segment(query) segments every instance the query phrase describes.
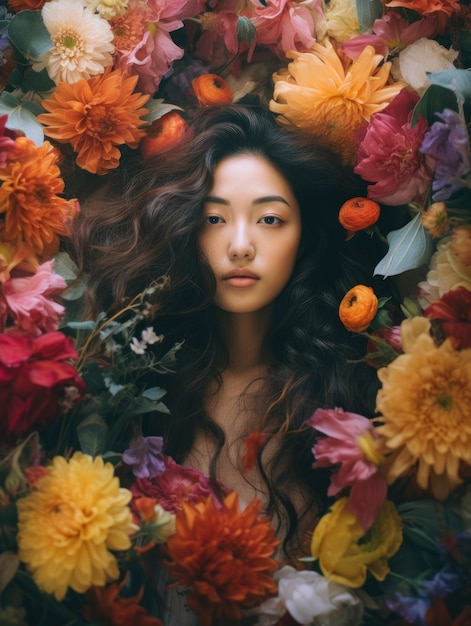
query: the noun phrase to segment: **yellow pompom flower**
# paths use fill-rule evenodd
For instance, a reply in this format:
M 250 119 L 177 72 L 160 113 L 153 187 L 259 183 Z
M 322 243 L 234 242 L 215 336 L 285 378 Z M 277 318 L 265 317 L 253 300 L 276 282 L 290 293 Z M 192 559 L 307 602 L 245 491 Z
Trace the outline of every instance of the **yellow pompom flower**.
M 346 163 L 353 162 L 357 147 L 355 139 L 355 131 L 364 120 L 368 121 L 372 114 L 385 108 L 404 86 L 403 82 L 388 85 L 391 62 L 382 63 L 383 56 L 376 54 L 372 46 L 365 46 L 358 59 L 353 61 L 337 51 L 329 40 L 325 39 L 322 44 L 315 43 L 309 51 L 300 53 L 295 51 L 287 52 L 287 57 L 294 60 L 287 67 L 274 75 L 274 92 L 270 107 L 273 112 L 280 115 L 278 120 L 281 124 L 301 128 L 341 154 Z
M 383 437 L 386 448 L 390 450 L 387 474 L 388 482 L 394 482 L 398 477 L 416 472 L 416 481 L 421 488 L 430 490 L 435 498 L 445 500 L 461 482 L 460 467 L 471 467 L 471 423 L 469 419 L 469 408 L 471 404 L 471 349 L 455 350 L 449 338 L 437 348 L 429 332 L 430 320 L 419 317 L 401 323 L 402 344 L 404 352 L 386 367 L 378 370 L 378 376 L 382 384 L 377 396 L 377 410 L 381 415 L 377 420 L 382 423 L 375 430 Z
M 378 580 L 383 581 L 389 572 L 388 559 L 394 555 L 402 544 L 402 521 L 393 503 L 388 500 L 383 504 L 371 528 L 365 533 L 356 516 L 347 509 L 348 498 L 344 497 L 335 502 L 328 513 L 321 518 L 313 534 L 311 546 L 312 556 L 318 559 L 322 573 L 327 579 L 352 588 L 359 588 L 364 584 L 368 571 Z
M 63 599 L 69 587 L 82 594 L 93 585 L 102 586 L 120 576 L 116 559 L 111 551 L 128 549 L 131 544 L 129 536 L 133 530 L 131 512 L 127 505 L 131 498 L 131 492 L 120 487 L 118 478 L 114 476 L 114 468 L 100 457 L 94 458 L 77 451 L 69 461 L 59 456 L 55 457 L 50 468 L 31 493 L 18 501 L 18 535 L 19 557 L 31 572 L 38 587 L 44 592 L 53 594 L 59 601 Z

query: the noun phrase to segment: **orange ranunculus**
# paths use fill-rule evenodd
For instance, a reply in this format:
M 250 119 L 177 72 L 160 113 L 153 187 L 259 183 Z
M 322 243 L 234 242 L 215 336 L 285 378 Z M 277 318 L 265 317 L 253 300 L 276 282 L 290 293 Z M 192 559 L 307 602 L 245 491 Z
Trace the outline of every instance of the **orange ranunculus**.
M 380 208 L 379 204 L 372 200 L 361 197 L 356 197 L 348 200 L 344 203 L 340 209 L 338 218 L 340 223 L 348 232 L 351 237 L 356 232 L 369 228 L 378 221 L 380 214 Z
M 378 300 L 372 288 L 361 284 L 355 286 L 346 293 L 339 306 L 339 316 L 346 329 L 353 332 L 360 332 L 366 330 L 376 315 L 378 308 Z
M 46 135 L 61 143 L 70 143 L 77 154 L 77 165 L 83 169 L 96 174 L 104 174 L 118 166 L 121 154 L 118 146 L 126 145 L 135 149 L 144 135 L 141 127 L 146 123 L 142 118 L 148 111 L 143 107 L 150 97 L 134 91 L 139 76 L 127 76 L 120 68 L 113 71 L 106 70 L 103 74 L 95 76 L 88 80 L 83 79 L 71 84 L 60 81 L 51 98 L 42 101 L 42 105 L 49 112 L 38 116 L 38 120 L 47 127 L 44 131 Z
M 1 235 L 2 240 L 17 247 L 25 244 L 25 254 L 30 253 L 39 257 L 57 252 L 59 242 L 58 235 L 68 235 L 68 222 L 77 215 L 78 203 L 74 200 L 68 201 L 59 196 L 64 192 L 64 182 L 60 175 L 58 164 L 58 153 L 47 140 L 38 148 L 32 140 L 26 137 L 16 137 L 15 147 L 4 168 L 0 168 L 0 213 L 4 220 Z
M 105 587 L 92 586 L 86 593 L 86 604 L 83 610 L 84 615 L 87 621 L 97 622 L 111 626 L 127 626 L 132 624 L 132 626 L 162 626 L 161 620 L 149 614 L 146 609 L 139 604 L 143 594 L 143 587 L 137 595 L 129 597 L 124 597 L 119 594 L 126 582 L 126 578 L 120 583 L 112 583 Z
M 180 114 L 175 111 L 171 111 L 153 122 L 146 130 L 146 136 L 141 139 L 140 146 L 140 150 L 143 156 L 147 158 L 171 147 L 177 143 L 186 133 L 189 127 L 186 121 Z
M 202 74 L 202 75 L 195 77 L 192 82 L 192 86 L 200 106 L 208 106 L 232 102 L 233 98 L 233 93 L 226 81 L 216 74 Z
M 268 517 L 260 517 L 261 502 L 254 499 L 244 511 L 240 511 L 237 493 L 232 491 L 223 502 L 222 510 L 218 510 L 210 497 L 193 506 L 185 503 L 176 518 L 176 532 L 163 547 L 169 569 L 176 577 L 178 585 L 191 589 L 187 602 L 197 615 L 201 626 L 210 626 L 217 618 L 241 619 L 241 609 L 259 605 L 267 596 L 276 593 L 276 584 L 272 576 L 279 564 L 272 556 L 279 544 Z

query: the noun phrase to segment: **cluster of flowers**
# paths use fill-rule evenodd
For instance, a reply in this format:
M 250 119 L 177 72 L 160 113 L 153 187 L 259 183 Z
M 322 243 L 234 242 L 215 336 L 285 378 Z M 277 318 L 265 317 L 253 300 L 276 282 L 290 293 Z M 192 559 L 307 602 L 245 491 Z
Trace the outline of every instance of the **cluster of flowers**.
M 471 96 L 471 12 L 466 2 L 451 0 L 223 0 L 10 0 L 1 20 L 0 177 L 0 623 L 23 625 L 42 614 L 43 623 L 159 626 L 159 613 L 143 586 L 150 556 L 165 563 L 203 626 L 221 620 L 249 619 L 260 624 L 376 624 L 401 619 L 404 624 L 463 626 L 471 622 L 471 396 L 471 171 L 468 127 Z M 367 285 L 355 286 L 339 305 L 339 316 L 350 332 L 365 333 L 369 340 L 368 362 L 378 370 L 377 418 L 371 421 L 344 408 L 320 408 L 308 422 L 318 435 L 313 451 L 314 467 L 332 467 L 332 506 L 313 531 L 311 560 L 296 568 L 276 562 L 277 539 L 257 500 L 241 512 L 236 495 L 220 484 L 217 498 L 207 478 L 163 455 L 161 438 L 140 436 L 140 416 L 152 411 L 166 412 L 164 388 L 139 386 L 138 379 L 151 370 L 171 373 L 179 345 L 164 355 L 159 330 L 149 325 L 158 281 L 111 319 L 102 314 L 96 322 L 74 322 L 84 290 L 72 261 L 59 247 L 80 207 L 68 194 L 61 172 L 68 162 L 98 177 L 119 166 L 123 148 L 153 154 L 179 137 L 196 107 L 237 100 L 253 93 L 291 130 L 311 135 L 335 149 L 368 184 L 367 197 L 351 199 L 338 214 L 348 239 L 364 229 L 384 242 L 386 252 L 374 273 L 396 278 L 405 295 L 399 315 Z M 254 455 L 264 433 L 254 433 L 247 441 L 247 458 Z M 382 232 L 391 221 L 400 227 Z

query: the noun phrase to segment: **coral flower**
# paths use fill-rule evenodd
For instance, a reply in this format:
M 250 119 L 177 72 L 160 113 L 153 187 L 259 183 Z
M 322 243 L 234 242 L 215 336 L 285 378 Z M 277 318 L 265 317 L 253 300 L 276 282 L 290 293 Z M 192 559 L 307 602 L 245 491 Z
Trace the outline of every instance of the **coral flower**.
M 225 80 L 216 74 L 201 74 L 193 79 L 192 86 L 200 106 L 208 106 L 232 102 L 233 96 L 232 90 Z
M 339 213 L 339 222 L 347 231 L 351 235 L 357 232 L 368 228 L 376 223 L 380 215 L 380 206 L 375 202 L 366 198 L 358 197 L 347 200 L 341 207 Z
M 46 1 L 47 0 L 8 0 L 8 6 L 11 11 L 15 13 L 25 10 L 37 10 L 42 8 Z
M 39 148 L 28 137 L 18 137 L 15 141 L 15 150 L 5 167 L 0 169 L 0 179 L 3 183 L 0 188 L 0 213 L 5 217 L 3 236 L 7 242 L 19 245 L 23 242 L 36 255 L 40 257 L 46 253 L 51 254 L 57 251 L 59 243 L 58 235 L 68 235 L 68 222 L 77 214 L 77 202 L 68 201 L 60 197 L 64 190 L 64 182 L 60 176 L 57 151 L 46 141 Z
M 453 13 L 458 13 L 460 10 L 460 3 L 456 0 L 392 0 L 385 5 L 389 7 L 400 7 L 415 11 L 422 16 L 430 16 L 439 13 L 444 13 L 449 19 Z
M 372 288 L 364 285 L 357 285 L 346 293 L 339 306 L 339 317 L 346 329 L 353 332 L 361 332 L 367 329 L 374 318 L 378 310 L 378 300 Z
M 39 481 L 34 491 L 18 501 L 18 540 L 20 560 L 26 564 L 39 588 L 44 592 L 53 594 L 58 601 L 63 599 L 69 587 L 81 594 L 94 585 L 102 586 L 119 577 L 119 569 L 116 559 L 111 551 L 128 549 L 131 544 L 129 536 L 132 531 L 131 512 L 127 505 L 131 498 L 131 493 L 120 486 L 111 463 L 104 463 L 101 457 L 92 458 L 77 451 L 68 462 L 64 457 L 55 457 L 47 475 Z
M 368 571 L 378 580 L 383 581 L 389 572 L 387 560 L 397 552 L 402 543 L 402 521 L 393 503 L 388 500 L 383 504 L 373 525 L 366 535 L 355 515 L 348 510 L 348 498 L 342 498 L 335 502 L 328 513 L 322 517 L 315 530 L 312 538 L 311 551 L 314 558 L 318 558 L 321 571 L 327 579 L 356 589 L 364 585 Z
M 437 348 L 429 332 L 430 322 L 424 318 L 413 318 L 402 322 L 401 329 L 404 352 L 385 368 L 378 370 L 378 376 L 383 385 L 377 396 L 377 409 L 381 416 L 377 431 L 385 440 L 385 445 L 392 453 L 389 459 L 388 479 L 391 483 L 400 476 L 416 471 L 417 484 L 423 489 L 430 489 L 436 498 L 443 500 L 461 483 L 460 463 L 471 465 L 471 425 L 469 419 L 469 408 L 471 404 L 471 349 L 455 350 L 449 338 Z
M 139 148 L 143 156 L 146 158 L 163 151 L 173 146 L 177 143 L 187 134 L 189 127 L 186 121 L 180 114 L 175 111 L 171 111 L 153 122 L 146 130 L 146 136 L 141 140 Z
M 315 43 L 309 52 L 301 53 L 293 51 L 286 55 L 293 60 L 286 69 L 274 75 L 274 98 L 270 103 L 270 109 L 280 115 L 279 122 L 285 125 L 293 124 L 313 135 L 340 153 L 345 162 L 352 162 L 356 152 L 355 131 L 364 120 L 369 120 L 372 114 L 381 110 L 397 95 L 403 86 L 402 84 L 387 85 L 391 63 L 383 63 L 383 56 L 375 54 L 373 47 L 367 45 L 357 60 L 353 61 L 340 55 L 327 38 L 323 45 Z
M 122 597 L 120 593 L 127 581 L 125 577 L 121 583 L 112 583 L 105 587 L 92 586 L 86 593 L 86 603 L 83 612 L 87 622 L 98 623 L 108 626 L 163 626 L 161 620 L 149 614 L 145 608 L 139 604 L 143 594 L 143 588 L 134 596 Z
M 249 607 L 260 604 L 267 596 L 276 593 L 276 585 L 272 576 L 279 564 L 271 557 L 279 544 L 268 517 L 260 517 L 261 501 L 253 500 L 244 511 L 240 511 L 237 493 L 233 492 L 224 499 L 222 510 L 218 510 L 209 498 L 195 506 L 184 504 L 181 512 L 177 513 L 176 533 L 170 537 L 164 549 L 170 570 L 176 575 L 179 585 L 191 588 L 188 603 L 198 616 L 201 626 L 211 626 L 213 618 L 241 619 L 241 607 Z
M 57 87 L 51 98 L 42 101 L 42 105 L 49 112 L 38 116 L 38 120 L 46 126 L 45 134 L 61 143 L 70 143 L 77 154 L 77 164 L 83 169 L 96 174 L 104 174 L 118 166 L 121 154 L 118 146 L 125 145 L 135 149 L 144 133 L 141 127 L 146 123 L 140 118 L 148 112 L 142 106 L 148 101 L 149 96 L 133 92 L 138 80 L 136 76 L 128 77 L 119 69 L 112 71 L 107 71 L 102 75 L 87 80 L 80 80 L 72 85 L 62 82 Z

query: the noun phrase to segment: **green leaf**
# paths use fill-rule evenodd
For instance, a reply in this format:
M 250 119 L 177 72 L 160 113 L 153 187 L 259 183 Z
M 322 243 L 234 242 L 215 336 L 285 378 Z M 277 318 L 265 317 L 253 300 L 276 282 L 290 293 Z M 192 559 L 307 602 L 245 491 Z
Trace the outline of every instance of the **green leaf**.
M 92 414 L 80 423 L 80 424 L 77 428 L 77 434 L 82 452 L 90 455 L 94 457 L 102 454 L 105 450 L 105 445 L 108 429 L 106 423 L 100 415 L 96 414 Z
M 52 48 L 52 43 L 49 33 L 44 24 L 40 11 L 34 10 L 24 10 L 16 14 L 11 21 L 8 30 L 8 36 L 11 43 L 19 52 L 28 59 L 38 59 L 46 52 Z
M 55 83 L 50 78 L 48 73 L 46 69 L 39 71 L 32 70 L 26 73 L 21 83 L 21 87 L 24 92 L 32 91 L 35 92 L 48 92 L 55 88 Z
M 438 85 L 446 88 L 461 95 L 464 100 L 471 100 L 471 70 L 467 69 L 452 69 L 448 70 L 445 70 L 428 74 L 429 81 L 434 85 Z
M 96 327 L 96 323 L 93 321 L 89 321 L 77 322 L 72 321 L 68 322 L 67 327 L 68 327 L 75 330 L 94 330 Z
M 0 114 L 8 114 L 7 129 L 21 131 L 26 136 L 33 140 L 38 147 L 44 142 L 44 135 L 43 128 L 29 108 L 11 93 L 3 91 L 0 95 Z
M 383 5 L 381 0 L 356 0 L 356 5 L 359 24 L 361 33 L 370 32 L 375 20 L 381 18 L 383 14 Z
M 169 103 L 164 102 L 163 98 L 159 98 L 155 99 L 151 99 L 146 103 L 145 107 L 149 112 L 142 118 L 150 123 L 162 117 L 166 114 L 173 110 L 183 110 L 182 108 L 176 105 Z
M 77 266 L 68 253 L 64 252 L 60 252 L 53 256 L 54 262 L 54 272 L 59 275 L 67 281 L 73 281 L 77 278 L 79 271 Z
M 379 262 L 374 271 L 374 275 L 381 275 L 385 278 L 397 275 L 409 270 L 419 268 L 430 260 L 434 248 L 432 240 L 424 228 L 421 223 L 421 214 L 417 213 L 415 217 L 403 227 L 398 230 L 392 231 L 386 236 L 389 244 L 389 249 L 385 257 Z
M 451 89 L 438 85 L 432 84 L 424 93 L 416 105 L 413 112 L 411 120 L 411 128 L 415 125 L 421 113 L 426 118 L 429 125 L 437 120 L 435 113 L 443 111 L 446 107 L 458 112 L 458 103 L 456 95 Z
M 4 590 L 13 578 L 20 564 L 19 557 L 15 552 L 11 551 L 6 551 L 0 554 L 0 596 Z
M 142 397 L 143 397 L 150 400 L 155 402 L 156 401 L 161 399 L 167 392 L 166 390 L 160 387 L 155 387 L 147 389 L 142 393 Z

